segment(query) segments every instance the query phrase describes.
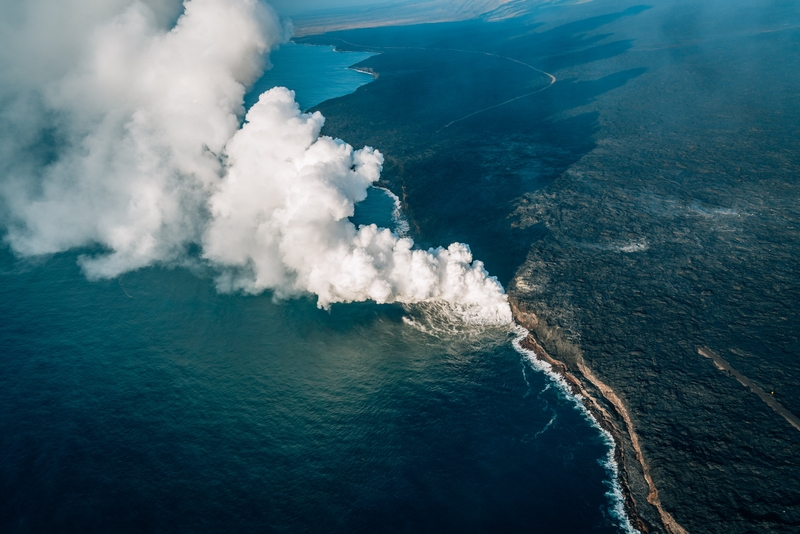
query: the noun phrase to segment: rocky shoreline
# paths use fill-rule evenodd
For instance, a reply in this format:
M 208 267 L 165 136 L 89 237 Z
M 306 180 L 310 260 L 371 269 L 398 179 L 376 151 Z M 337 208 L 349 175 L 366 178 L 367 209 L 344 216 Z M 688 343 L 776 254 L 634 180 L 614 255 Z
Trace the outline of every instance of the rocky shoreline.
M 373 69 L 369 67 L 359 67 L 353 66 L 348 69 L 361 73 L 371 75 L 376 81 L 379 77 L 379 73 Z
M 601 427 L 609 433 L 616 444 L 614 458 L 617 464 L 618 482 L 623 493 L 625 511 L 632 526 L 641 532 L 646 533 L 663 531 L 669 534 L 688 534 L 663 507 L 658 496 L 658 491 L 653 481 L 639 444 L 639 440 L 625 406 L 611 388 L 598 379 L 578 356 L 572 367 L 550 355 L 535 336 L 542 326 L 535 313 L 525 308 L 524 303 L 512 297 L 510 302 L 515 322 L 530 333 L 520 342 L 521 347 L 534 353 L 537 357 L 551 366 L 553 371 L 564 378 L 573 395 L 580 398 L 584 405 Z M 642 494 L 631 480 L 632 475 L 643 478 L 647 487 L 646 493 Z M 656 510 L 658 523 L 653 522 L 652 513 L 646 513 L 641 506 L 643 500 Z M 632 449 L 635 461 L 631 461 L 627 452 Z
M 416 243 L 422 248 L 464 241 L 509 290 L 518 323 L 532 333 L 524 344 L 546 357 L 616 442 L 620 484 L 632 522 L 643 532 L 796 532 L 800 526 L 800 481 L 797 452 L 800 441 L 796 428 L 757 392 L 765 391 L 788 412 L 800 415 L 800 336 L 795 328 L 800 290 L 796 266 L 800 251 L 796 176 L 800 167 L 795 133 L 800 116 L 789 96 L 797 93 L 797 78 L 786 75 L 786 65 L 795 65 L 797 31 L 781 25 L 797 15 L 794 6 L 774 6 L 771 20 L 750 16 L 765 10 L 752 0 L 730 8 L 710 4 L 705 12 L 693 2 L 655 2 L 650 8 L 616 0 L 532 11 L 531 15 L 501 22 L 361 30 L 307 38 L 303 42 L 341 46 L 343 41 L 386 51 L 360 63 L 382 75 L 347 97 L 319 105 L 327 120 L 324 133 L 358 145 L 377 146 L 387 157 L 381 184 L 400 196 Z M 559 81 L 550 89 L 441 128 L 455 120 L 533 90 L 525 68 L 494 56 L 512 57 L 553 74 Z M 697 349 L 709 346 L 747 381 L 723 372 Z M 438 49 L 474 50 L 479 31 L 481 56 Z M 709 16 L 721 22 L 715 27 L 689 23 Z

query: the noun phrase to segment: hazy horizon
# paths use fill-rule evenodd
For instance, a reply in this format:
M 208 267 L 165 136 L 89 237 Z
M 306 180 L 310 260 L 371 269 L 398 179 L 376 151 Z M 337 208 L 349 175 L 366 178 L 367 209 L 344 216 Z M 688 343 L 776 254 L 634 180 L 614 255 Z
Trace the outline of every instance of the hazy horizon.
M 415 3 L 416 0 L 342 0 L 335 1 L 324 0 L 270 0 L 269 2 L 280 14 L 291 16 L 316 11 L 352 7 L 374 5 L 391 5 Z

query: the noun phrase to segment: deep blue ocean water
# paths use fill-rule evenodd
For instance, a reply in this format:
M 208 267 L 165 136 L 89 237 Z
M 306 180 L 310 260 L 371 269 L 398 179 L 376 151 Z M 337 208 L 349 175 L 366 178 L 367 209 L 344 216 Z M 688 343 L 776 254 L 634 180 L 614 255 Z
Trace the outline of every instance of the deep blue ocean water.
M 215 291 L 211 274 L 199 268 L 150 268 L 102 282 L 87 282 L 76 263 L 77 251 L 33 262 L 17 260 L 4 248 L 0 252 L 0 532 L 619 532 L 608 495 L 607 442 L 559 388 L 511 347 L 512 334 L 504 330 L 428 335 L 405 319 L 417 311 L 368 303 L 334 306 L 330 311 L 318 310 L 312 297 L 276 303 L 271 296 L 221 295 Z M 351 91 L 370 78 L 342 69 L 361 57 L 292 45 L 288 55 L 275 54 L 269 83 L 293 84 L 304 107 Z M 376 188 L 356 215 L 357 221 L 391 223 L 392 199 Z

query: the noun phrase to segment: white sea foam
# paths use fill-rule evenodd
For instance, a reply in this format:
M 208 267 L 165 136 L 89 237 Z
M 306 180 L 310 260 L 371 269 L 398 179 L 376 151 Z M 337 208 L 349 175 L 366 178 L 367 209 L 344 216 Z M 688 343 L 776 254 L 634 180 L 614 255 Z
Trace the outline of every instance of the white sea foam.
M 619 482 L 619 467 L 615 459 L 616 444 L 609 432 L 604 429 L 584 405 L 582 396 L 574 394 L 566 381 L 560 374 L 555 372 L 551 364 L 540 359 L 534 351 L 522 347 L 521 342 L 528 336 L 529 332 L 521 326 L 515 325 L 513 331 L 517 336 L 512 342 L 513 347 L 528 360 L 531 365 L 544 373 L 559 387 L 566 398 L 571 400 L 580 412 L 600 433 L 608 448 L 607 456 L 601 461 L 607 472 L 609 477 L 605 482 L 609 489 L 606 494 L 609 499 L 611 506 L 610 512 L 622 530 L 628 534 L 641 534 L 631 524 L 624 507 L 624 498 Z
M 408 235 L 410 228 L 409 223 L 402 211 L 402 203 L 399 197 L 389 190 L 381 188 L 383 190 L 394 200 L 394 209 L 392 214 L 392 218 L 394 223 L 394 231 L 399 235 L 403 237 Z
M 534 435 L 535 438 L 538 437 L 547 431 L 555 422 L 557 418 L 557 414 L 554 413 L 553 415 L 546 425 L 539 431 Z
M 619 473 L 619 466 L 615 459 L 616 447 L 617 446 L 612 437 L 605 429 L 599 428 L 609 448 L 606 458 L 600 462 L 606 470 L 609 476 L 605 483 L 609 488 L 606 494 L 611 503 L 611 515 L 617 520 L 620 527 L 626 534 L 642 534 L 638 530 L 633 527 L 626 512 L 624 504 L 624 496 L 618 479 Z
M 497 338 L 498 328 L 505 333 L 511 322 L 510 309 L 507 313 L 502 303 L 496 307 L 475 304 L 467 305 L 441 300 L 436 300 L 404 305 L 407 313 L 402 319 L 406 324 L 426 334 L 443 339 L 456 339 L 461 338 L 474 340 Z

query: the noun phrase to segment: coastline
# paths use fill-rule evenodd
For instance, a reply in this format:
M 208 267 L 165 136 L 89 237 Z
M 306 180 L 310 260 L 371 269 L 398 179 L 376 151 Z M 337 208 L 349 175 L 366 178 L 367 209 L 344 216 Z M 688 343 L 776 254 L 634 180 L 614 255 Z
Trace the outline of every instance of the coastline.
M 602 422 L 606 418 L 597 416 L 599 412 L 588 409 L 585 399 L 593 401 L 592 397 L 587 394 L 581 387 L 576 385 L 575 377 L 567 372 L 563 364 L 549 356 L 533 337 L 530 331 L 518 323 L 515 318 L 516 328 L 520 336 L 512 342 L 515 349 L 527 357 L 532 365 L 555 381 L 571 398 L 576 405 L 608 441 L 610 449 L 605 466 L 612 477 L 611 481 L 612 489 L 606 494 L 614 497 L 616 501 L 612 509 L 613 513 L 620 523 L 620 527 L 629 534 L 647 532 L 647 528 L 635 509 L 635 502 L 632 498 L 630 490 L 620 477 L 620 467 L 622 463 L 622 455 L 619 441 Z
M 351 66 L 346 69 L 365 74 L 372 76 L 375 80 L 379 79 L 379 73 L 368 67 L 359 67 Z
M 799 528 L 797 428 L 759 394 L 763 390 L 789 411 L 800 416 L 800 364 L 792 355 L 799 339 L 795 325 L 798 279 L 793 262 L 797 257 L 797 207 L 789 201 L 798 186 L 785 178 L 798 168 L 797 152 L 774 150 L 791 145 L 797 111 L 769 97 L 797 88 L 775 63 L 742 64 L 731 50 L 754 45 L 750 37 L 730 33 L 726 24 L 709 32 L 708 49 L 693 49 L 695 29 L 675 26 L 669 37 L 680 57 L 663 47 L 659 14 L 669 3 L 659 2 L 650 11 L 642 6 L 588 4 L 556 10 L 535 9 L 536 20 L 549 24 L 534 32 L 520 20 L 350 32 L 313 38 L 313 42 L 340 45 L 343 40 L 373 48 L 396 47 L 363 63 L 382 73 L 370 89 L 320 106 L 328 119 L 325 133 L 379 147 L 388 156 L 381 184 L 401 196 L 410 223 L 421 244 L 466 241 L 521 305 L 514 315 L 549 358 L 561 364 L 560 376 L 572 375 L 587 407 L 608 417 L 604 425 L 612 430 L 629 512 L 635 512 L 651 532 L 668 532 L 671 517 L 691 532 L 784 532 Z M 560 78 L 555 88 L 439 130 L 453 119 L 524 93 L 503 62 L 482 62 L 478 55 L 426 55 L 410 47 L 470 48 L 478 28 L 486 37 L 481 48 L 538 66 Z M 701 64 L 716 69 L 712 78 L 690 77 L 674 92 L 675 72 L 664 65 L 685 69 Z M 771 57 L 793 57 L 786 41 L 762 35 L 757 48 Z M 697 350 L 711 346 L 743 379 L 716 365 Z M 736 99 L 721 101 L 709 78 L 728 85 Z M 741 10 L 711 10 L 731 25 Z M 755 101 L 769 106 L 770 115 L 736 104 Z M 582 35 L 604 40 L 588 44 Z M 755 82 L 770 78 L 772 87 Z
M 550 371 L 560 378 L 559 382 L 575 396 L 602 430 L 612 439 L 614 444 L 613 459 L 616 464 L 617 483 L 621 492 L 625 514 L 632 528 L 643 533 L 651 533 L 651 527 L 662 528 L 669 534 L 689 534 L 662 506 L 657 489 L 639 444 L 639 439 L 627 410 L 618 395 L 592 372 L 581 359 L 574 363 L 575 370 L 549 354 L 538 340 L 535 333 L 541 323 L 535 313 L 524 309 L 520 302 L 510 296 L 509 300 L 515 323 L 528 334 L 519 341 L 519 346 L 550 367 Z M 647 485 L 646 502 L 656 509 L 660 525 L 654 525 L 644 517 L 637 498 L 642 499 L 631 483 L 631 471 L 634 467 L 639 469 Z M 625 453 L 626 448 L 632 449 L 636 464 L 632 466 Z
M 302 110 L 306 111 L 326 101 L 351 94 L 363 85 L 374 81 L 376 77 L 366 78 L 363 71 L 354 71 L 351 67 L 373 56 L 373 53 L 357 52 L 345 52 L 336 49 L 335 45 L 322 45 L 310 43 L 299 43 L 292 40 L 271 53 L 272 68 L 268 69 L 248 90 L 245 96 L 245 108 L 249 109 L 258 99 L 262 93 L 276 86 L 286 86 L 295 91 L 297 100 Z M 313 71 L 318 75 L 333 81 L 326 85 L 316 84 L 313 76 L 308 74 Z M 314 69 L 307 68 L 311 64 L 316 65 Z

